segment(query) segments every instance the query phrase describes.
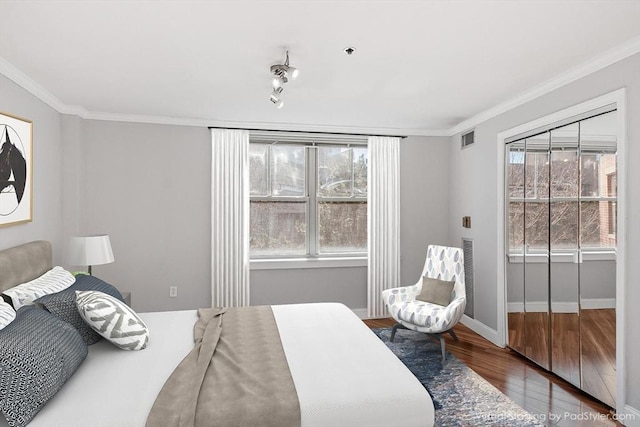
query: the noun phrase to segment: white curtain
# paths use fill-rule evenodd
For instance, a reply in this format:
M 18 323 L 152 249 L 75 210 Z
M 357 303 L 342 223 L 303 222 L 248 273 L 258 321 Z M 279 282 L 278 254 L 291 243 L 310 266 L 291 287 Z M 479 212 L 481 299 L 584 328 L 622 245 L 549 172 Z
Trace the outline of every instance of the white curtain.
M 211 242 L 212 262 L 211 266 L 212 280 L 212 307 L 232 307 L 249 305 L 249 170 L 248 165 L 249 133 L 243 130 L 212 129 L 212 230 Z
M 381 294 L 383 290 L 399 286 L 400 282 L 400 210 L 399 137 L 368 137 L 368 155 L 369 159 L 368 174 L 368 316 L 373 319 L 387 316 Z

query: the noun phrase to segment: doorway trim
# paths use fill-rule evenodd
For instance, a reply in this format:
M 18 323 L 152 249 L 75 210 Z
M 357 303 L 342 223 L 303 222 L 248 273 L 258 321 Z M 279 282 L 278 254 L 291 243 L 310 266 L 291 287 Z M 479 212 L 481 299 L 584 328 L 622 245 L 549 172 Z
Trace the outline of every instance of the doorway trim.
M 627 186 L 626 169 L 627 164 L 626 145 L 626 87 L 617 90 L 504 131 L 497 134 L 497 163 L 498 167 L 497 180 L 498 207 L 497 224 L 498 259 L 497 272 L 497 326 L 498 338 L 501 346 L 506 346 L 508 333 L 506 290 L 506 250 L 505 229 L 507 210 L 505 202 L 506 198 L 505 173 L 506 140 L 515 136 L 612 104 L 615 104 L 617 111 L 617 130 L 618 186 L 617 215 L 618 223 L 617 238 L 616 287 L 616 412 L 623 413 L 626 404 L 625 387 L 625 373 L 626 369 L 624 336 L 625 332 L 624 311 L 626 273 L 626 224 L 628 219 L 626 213 Z

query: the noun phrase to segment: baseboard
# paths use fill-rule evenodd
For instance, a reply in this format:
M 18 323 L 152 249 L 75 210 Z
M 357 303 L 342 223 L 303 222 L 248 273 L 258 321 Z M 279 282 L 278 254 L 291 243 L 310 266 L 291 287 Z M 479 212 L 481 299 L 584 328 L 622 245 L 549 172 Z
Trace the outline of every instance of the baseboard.
M 624 410 L 620 413 L 617 414 L 618 420 L 620 422 L 624 425 L 628 427 L 640 427 L 640 410 L 634 408 L 628 405 L 625 405 Z
M 368 313 L 368 309 L 366 308 L 355 308 L 351 309 L 359 318 L 364 320 L 369 318 Z
M 465 315 L 461 320 L 461 323 L 484 338 L 491 342 L 496 346 L 504 348 L 505 344 L 500 341 L 498 332 L 482 323 Z
M 615 298 L 585 298 L 581 300 L 582 309 L 608 309 L 616 307 L 616 303 Z M 578 303 L 574 302 L 552 302 L 551 307 L 553 312 L 558 313 L 578 313 Z M 548 312 L 548 303 L 544 301 L 531 301 L 526 303 L 527 312 Z M 524 303 L 520 302 L 509 302 L 507 305 L 507 309 L 509 313 L 522 312 L 524 308 Z
M 616 308 L 616 302 L 615 298 L 593 298 L 591 299 L 582 299 L 582 309 L 607 309 Z

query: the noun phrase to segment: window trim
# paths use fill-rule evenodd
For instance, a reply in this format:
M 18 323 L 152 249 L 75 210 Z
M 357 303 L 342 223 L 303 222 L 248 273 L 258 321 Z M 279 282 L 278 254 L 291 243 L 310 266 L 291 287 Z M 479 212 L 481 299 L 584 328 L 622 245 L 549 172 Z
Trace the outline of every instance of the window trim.
M 368 267 L 368 256 L 355 256 L 335 257 L 317 257 L 277 258 L 273 257 L 267 258 L 250 258 L 250 270 L 294 269 L 323 268 L 327 268 Z

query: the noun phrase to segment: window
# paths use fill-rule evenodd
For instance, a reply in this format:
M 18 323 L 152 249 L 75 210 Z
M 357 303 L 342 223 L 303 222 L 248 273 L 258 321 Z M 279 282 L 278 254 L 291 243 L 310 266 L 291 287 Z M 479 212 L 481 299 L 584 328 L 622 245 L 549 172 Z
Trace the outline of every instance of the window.
M 249 151 L 250 171 L 250 246 L 252 258 L 276 258 L 336 256 L 361 256 L 367 252 L 367 171 L 368 159 L 366 145 L 281 142 L 273 143 L 252 140 Z

